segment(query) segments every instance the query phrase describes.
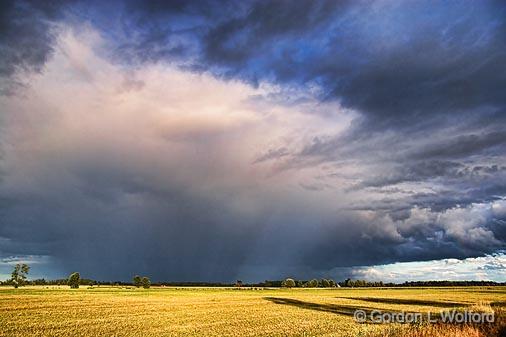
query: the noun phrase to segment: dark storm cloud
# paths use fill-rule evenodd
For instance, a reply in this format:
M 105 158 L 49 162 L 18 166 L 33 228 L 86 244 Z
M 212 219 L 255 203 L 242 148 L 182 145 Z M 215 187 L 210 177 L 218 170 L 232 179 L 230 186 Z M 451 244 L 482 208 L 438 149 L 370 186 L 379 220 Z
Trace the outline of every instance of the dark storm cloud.
M 378 126 L 389 127 L 397 123 L 408 124 L 436 114 L 455 114 L 481 106 L 500 108 L 506 104 L 501 89 L 506 83 L 506 76 L 501 69 L 506 60 L 506 39 L 505 6 L 498 2 L 487 1 L 478 3 L 460 2 L 442 4 L 381 2 L 374 4 L 329 1 L 269 2 L 186 2 L 130 1 L 120 6 L 105 6 L 107 13 L 90 18 L 105 28 L 111 16 L 119 17 L 121 35 L 110 33 L 116 40 L 117 56 L 136 59 L 143 62 L 184 57 L 192 60 L 194 67 L 256 82 L 265 79 L 281 83 L 304 84 L 314 82 L 325 88 L 321 98 L 337 99 L 345 105 L 369 116 Z M 39 67 L 43 64 L 50 50 L 51 36 L 48 31 L 48 21 L 54 18 L 64 4 L 58 2 L 43 6 L 37 3 L 7 2 L 2 9 L 5 45 L 14 46 L 1 70 L 11 75 L 16 64 Z M 28 40 L 12 39 L 15 31 Z M 31 55 L 21 55 L 20 49 L 26 50 Z M 80 10 L 85 13 L 86 5 L 81 4 Z M 93 2 L 88 7 L 98 5 Z
M 412 158 L 421 159 L 452 158 L 461 158 L 480 153 L 484 151 L 497 149 L 499 153 L 504 150 L 504 147 L 506 143 L 506 132 L 502 131 L 494 131 L 492 132 L 479 134 L 461 135 L 448 140 L 449 141 L 431 144 L 410 155 Z
M 409 124 L 437 114 L 461 114 L 467 110 L 482 106 L 500 108 L 506 104 L 501 89 L 506 83 L 506 76 L 501 69 L 506 60 L 506 38 L 505 7 L 499 2 L 433 4 L 376 3 L 321 1 L 273 2 L 187 2 L 129 1 L 122 5 L 104 7 L 109 10 L 94 20 L 105 28 L 111 16 L 119 17 L 122 35 L 110 33 L 117 45 L 117 56 L 144 62 L 188 58 L 198 69 L 210 69 L 217 73 L 254 82 L 265 79 L 278 82 L 302 85 L 313 82 L 324 87 L 322 98 L 339 100 L 345 105 L 369 116 L 376 126 L 391 127 L 398 123 Z M 48 34 L 47 19 L 52 19 L 62 5 L 58 2 L 49 6 L 29 4 L 5 4 L 3 25 L 11 31 L 18 31 L 32 41 L 29 46 L 34 55 L 14 55 L 8 65 L 2 67 L 4 72 L 12 73 L 14 64 L 42 65 L 49 51 L 51 38 Z M 25 11 L 40 27 L 24 24 L 13 11 Z
M 365 186 L 374 187 L 393 185 L 403 182 L 412 181 L 423 181 L 432 178 L 442 177 L 449 178 L 459 177 L 461 173 L 462 164 L 448 161 L 424 161 L 415 163 L 410 166 L 406 165 L 400 167 L 392 172 L 389 176 L 381 177 L 377 177 L 372 180 L 362 182 Z
M 0 89 L 2 94 L 7 94 L 12 93 L 16 86 L 24 84 L 12 78 L 16 71 L 40 71 L 51 54 L 55 37 L 54 33 L 51 28 L 51 24 L 60 18 L 63 8 L 71 1 L 53 1 L 47 2 L 41 1 L 7 0 L 0 3 L 0 79 L 2 83 Z
M 172 185 L 154 186 L 151 180 L 136 181 L 132 163 L 108 161 L 105 166 L 98 161 L 88 157 L 88 162 L 79 168 L 68 167 L 70 175 L 64 174 L 56 185 L 50 177 L 40 176 L 36 179 L 45 193 L 11 192 L 10 203 L 3 209 L 0 227 L 0 237 L 9 238 L 9 244 L 3 244 L 0 253 L 4 256 L 16 256 L 28 252 L 32 254 L 50 254 L 62 270 L 71 270 L 77 268 L 88 277 L 105 278 L 112 280 L 129 279 L 133 270 L 151 275 L 153 279 L 229 281 L 234 278 L 248 250 L 249 242 L 254 239 L 258 226 L 252 226 L 251 219 L 244 218 L 219 202 L 209 198 L 190 194 L 184 186 Z M 78 190 L 71 186 L 81 186 Z M 228 226 L 232 220 L 234 227 Z
M 255 2 L 246 15 L 233 18 L 211 28 L 204 40 L 204 61 L 224 67 L 227 71 L 246 78 L 267 78 L 282 82 L 301 83 L 315 81 L 324 87 L 326 97 L 338 99 L 346 106 L 359 110 L 379 123 L 386 119 L 390 123 L 411 123 L 435 114 L 460 113 L 464 110 L 482 106 L 503 107 L 505 103 L 501 88 L 506 84 L 506 77 L 501 69 L 506 60 L 506 42 L 505 6 L 499 3 L 487 2 L 476 3 L 458 2 L 435 5 L 427 3 L 379 3 L 375 4 L 355 3 L 351 5 L 342 2 L 302 1 L 295 4 L 284 2 Z
M 356 115 L 347 130 L 336 134 L 322 131 L 296 138 L 303 125 L 293 132 L 296 136 L 271 140 L 272 147 L 258 146 L 247 163 L 254 168 L 275 166 L 269 177 L 297 172 L 304 177 L 286 186 L 263 182 L 257 184 L 273 185 L 276 193 L 229 181 L 234 175 L 224 171 L 228 159 L 215 154 L 233 150 L 217 147 L 203 129 L 177 139 L 181 143 L 198 138 L 211 148 L 192 147 L 187 153 L 201 152 L 198 160 L 164 154 L 183 168 L 161 166 L 161 172 L 155 172 L 151 166 L 139 164 L 143 149 L 133 149 L 122 157 L 107 153 L 98 157 L 79 148 L 74 155 L 60 154 L 38 160 L 56 171 L 59 179 L 47 174 L 43 167 L 27 174 L 40 189 L 12 188 L 12 157 L 0 158 L 7 172 L 0 184 L 8 186 L 0 196 L 0 255 L 51 255 L 66 272 L 75 268 L 92 277 L 127 279 L 132 271 L 153 275 L 153 279 L 230 281 L 249 268 L 251 277 L 280 277 L 284 270 L 291 270 L 303 277 L 337 267 L 394 262 L 478 256 L 503 249 L 506 236 L 501 200 L 506 193 L 506 143 L 505 122 L 506 5 L 493 1 L 437 3 L 418 2 L 278 1 L 173 1 L 81 2 L 69 7 L 65 2 L 7 1 L 0 6 L 0 76 L 11 86 L 20 70 L 40 72 L 54 50 L 55 34 L 51 26 L 67 13 L 73 22 L 88 21 L 101 32 L 111 62 L 132 68 L 161 63 L 175 64 L 181 69 L 210 73 L 219 78 L 239 79 L 255 86 L 264 83 L 310 92 L 322 103 L 336 102 Z M 249 97 L 253 101 L 276 105 L 283 102 L 296 107 L 303 101 L 288 90 L 277 97 Z M 329 124 L 338 123 L 331 112 L 310 108 L 305 113 L 324 115 Z M 137 91 L 147 90 L 149 84 L 140 80 L 130 85 Z M 240 195 L 247 195 L 247 206 L 233 207 Z M 177 181 L 178 174 L 191 177 L 185 182 Z M 146 156 L 144 162 L 156 162 L 155 156 Z M 158 139 L 150 134 L 139 139 Z M 246 170 L 241 164 L 234 171 Z M 162 140 L 170 144 L 170 135 Z
M 114 36 L 114 57 L 135 64 L 139 63 L 165 61 L 192 62 L 184 68 L 196 70 L 205 70 L 206 66 L 193 63 L 199 51 L 202 37 L 204 33 L 212 23 L 223 19 L 224 13 L 237 12 L 240 7 L 240 3 L 235 4 L 230 1 L 126 1 L 119 11 L 120 29 L 116 32 L 120 36 Z M 107 22 L 110 15 L 117 16 L 118 8 L 114 7 L 105 15 L 99 16 L 95 20 L 106 27 L 110 27 Z
M 227 67 L 236 65 L 241 66 L 248 65 L 253 58 L 261 58 L 261 53 L 265 52 L 272 56 L 276 53 L 284 54 L 282 39 L 303 36 L 329 23 L 338 8 L 344 6 L 345 2 L 323 1 L 302 1 L 294 3 L 280 2 L 254 2 L 245 15 L 240 17 L 235 17 L 216 26 L 212 27 L 204 39 L 204 56 L 207 60 Z M 259 76 L 263 75 L 264 69 L 259 69 Z M 280 46 L 275 44 L 280 41 Z

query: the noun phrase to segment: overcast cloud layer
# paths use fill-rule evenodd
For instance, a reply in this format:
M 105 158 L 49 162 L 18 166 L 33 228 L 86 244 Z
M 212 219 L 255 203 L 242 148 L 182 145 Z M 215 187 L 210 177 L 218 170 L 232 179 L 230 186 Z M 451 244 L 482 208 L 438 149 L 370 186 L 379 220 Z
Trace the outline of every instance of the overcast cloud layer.
M 258 2 L 79 2 L 3 1 L 0 12 L 0 277 L 17 261 L 30 261 L 37 276 L 60 277 L 78 269 L 85 278 L 129 280 L 133 274 L 149 274 L 154 280 L 231 281 L 237 279 L 259 281 L 267 278 L 360 277 L 390 281 L 408 280 L 415 269 L 427 271 L 414 279 L 492 279 L 506 282 L 504 259 L 506 236 L 506 36 L 506 6 L 495 1 L 436 3 L 381 1 L 373 3 L 336 1 Z

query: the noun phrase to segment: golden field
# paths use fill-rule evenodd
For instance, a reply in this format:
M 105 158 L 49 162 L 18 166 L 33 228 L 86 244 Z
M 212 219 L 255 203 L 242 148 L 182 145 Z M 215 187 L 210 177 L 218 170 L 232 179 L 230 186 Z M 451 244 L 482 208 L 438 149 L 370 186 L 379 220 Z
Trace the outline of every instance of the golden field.
M 128 287 L 84 287 L 74 290 L 64 287 L 47 286 L 15 288 L 0 287 L 0 336 L 192 336 L 403 336 L 486 336 L 477 328 L 460 325 L 455 326 L 395 324 L 359 324 L 354 321 L 353 312 L 357 309 L 369 310 L 423 312 L 439 312 L 445 309 L 457 308 L 462 311 L 467 308 L 499 310 L 506 302 L 506 287 L 407 288 L 339 288 L 335 289 L 191 288 L 163 288 L 139 289 Z

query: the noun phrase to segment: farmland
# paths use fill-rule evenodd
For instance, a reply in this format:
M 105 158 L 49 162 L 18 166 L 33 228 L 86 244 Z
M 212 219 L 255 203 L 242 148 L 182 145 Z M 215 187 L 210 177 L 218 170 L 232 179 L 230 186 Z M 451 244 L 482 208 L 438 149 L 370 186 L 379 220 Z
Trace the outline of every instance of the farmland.
M 0 336 L 313 336 L 380 336 L 395 329 L 408 329 L 410 325 L 374 324 L 359 324 L 354 321 L 353 314 L 355 309 L 388 311 L 433 312 L 454 308 L 473 308 L 492 305 L 496 309 L 506 302 L 506 288 L 498 287 L 412 288 L 377 288 L 295 289 L 173 288 L 138 289 L 131 287 L 83 287 L 71 290 L 67 287 L 33 287 L 16 288 L 0 287 Z

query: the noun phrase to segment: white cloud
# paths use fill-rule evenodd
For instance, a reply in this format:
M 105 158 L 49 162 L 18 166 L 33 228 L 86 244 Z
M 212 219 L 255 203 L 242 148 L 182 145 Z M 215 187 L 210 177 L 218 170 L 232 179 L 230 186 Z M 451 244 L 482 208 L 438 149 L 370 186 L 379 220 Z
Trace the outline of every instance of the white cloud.
M 167 180 L 199 189 L 198 193 L 206 193 L 208 189 L 250 186 L 269 186 L 274 180 L 267 181 L 274 168 L 272 163 L 251 164 L 257 157 L 272 146 L 289 143 L 292 147 L 315 134 L 339 132 L 347 127 L 352 118 L 335 103 L 319 103 L 314 99 L 308 99 L 297 105 L 270 102 L 261 98 L 279 94 L 279 88 L 267 85 L 255 88 L 237 81 L 221 81 L 208 74 L 199 74 L 181 71 L 175 66 L 159 63 L 135 69 L 127 69 L 106 59 L 101 51 L 105 47 L 99 34 L 88 26 L 78 32 L 68 27 L 62 27 L 55 54 L 48 63 L 42 75 L 32 75 L 30 86 L 22 97 L 1 97 L 4 114 L 2 141 L 7 144 L 4 160 L 8 177 L 2 186 L 5 191 L 21 190 L 44 193 L 47 185 L 41 186 L 42 180 L 54 186 L 61 177 L 91 163 L 126 171 L 143 179 L 147 177 L 162 188 Z M 277 175 L 276 184 L 298 185 L 305 177 L 293 172 Z M 333 124 L 319 111 L 334 110 Z M 41 168 L 52 167 L 51 172 Z
M 354 279 L 365 279 L 371 281 L 396 282 L 432 280 L 493 280 L 499 282 L 506 282 L 506 253 L 502 252 L 477 258 L 432 260 L 430 261 L 397 263 L 374 266 L 369 266 L 350 268 L 348 272 Z M 346 271 L 341 269 L 336 269 L 334 274 L 341 275 Z

